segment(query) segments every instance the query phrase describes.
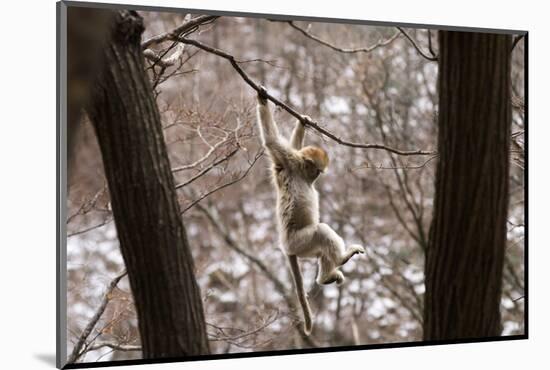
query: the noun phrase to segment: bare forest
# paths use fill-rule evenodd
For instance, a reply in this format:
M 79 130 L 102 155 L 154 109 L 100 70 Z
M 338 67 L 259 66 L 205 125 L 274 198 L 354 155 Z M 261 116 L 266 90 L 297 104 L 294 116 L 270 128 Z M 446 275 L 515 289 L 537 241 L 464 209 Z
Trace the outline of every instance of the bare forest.
M 116 77 L 112 89 L 93 89 L 75 124 L 70 146 L 67 213 L 68 299 L 68 362 L 113 361 L 149 357 L 285 350 L 524 334 L 524 39 L 517 35 L 494 36 L 496 41 L 479 37 L 425 29 L 306 21 L 139 11 L 120 13 L 143 24 L 127 42 L 136 44 L 137 64 L 123 62 L 109 73 L 129 73 L 146 77 L 129 84 L 130 94 Z M 316 183 L 320 201 L 320 217 L 348 243 L 362 244 L 367 252 L 344 265 L 345 284 L 318 285 L 315 281 L 318 267 L 315 259 L 299 259 L 314 319 L 313 333 L 306 335 L 287 259 L 279 246 L 275 209 L 276 197 L 270 175 L 270 163 L 259 137 L 256 108 L 259 86 L 265 86 L 280 132 L 288 138 L 297 119 L 307 114 L 306 143 L 324 148 L 331 158 L 328 170 Z M 469 71 L 450 72 L 456 62 L 468 69 L 471 42 L 487 52 L 473 53 L 472 59 L 485 58 L 478 71 L 485 72 L 485 61 L 506 59 L 501 85 L 472 77 L 472 83 L 489 107 L 503 107 L 489 111 L 472 111 L 472 126 L 453 123 L 470 105 L 458 110 L 454 104 L 462 92 L 452 77 Z M 132 115 L 125 103 L 142 97 L 151 103 L 136 106 L 139 115 L 161 120 L 155 145 L 146 148 L 147 136 L 132 137 L 123 126 L 111 133 L 114 123 Z M 165 212 L 148 190 L 138 197 L 140 172 L 148 182 L 160 177 L 178 202 Z M 163 326 L 182 329 L 174 335 L 182 349 L 162 349 Z M 154 239 L 155 235 L 178 250 L 174 258 L 164 254 L 157 263 L 155 251 L 169 248 Z M 155 212 L 178 219 L 178 227 L 155 225 Z M 135 159 L 165 153 L 170 161 L 157 166 Z M 171 244 L 158 230 L 176 235 L 180 244 Z M 502 41 L 507 55 L 488 55 Z M 187 317 L 175 318 L 172 307 L 183 307 Z M 469 305 L 484 322 L 468 319 Z M 494 139 L 502 138 L 507 147 L 487 146 Z M 117 59 L 122 54 L 113 46 L 104 46 Z M 464 145 L 454 135 L 461 128 Z M 443 296 L 447 290 L 455 292 L 448 300 Z M 487 64 L 487 74 L 496 70 Z M 126 229 L 121 216 L 131 225 Z M 464 281 L 461 274 L 474 276 Z

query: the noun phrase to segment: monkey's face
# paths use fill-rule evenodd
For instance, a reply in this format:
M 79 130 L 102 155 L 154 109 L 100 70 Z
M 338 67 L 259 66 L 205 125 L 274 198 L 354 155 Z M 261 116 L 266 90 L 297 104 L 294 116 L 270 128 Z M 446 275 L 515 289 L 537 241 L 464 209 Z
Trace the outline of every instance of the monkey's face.
M 308 181 L 312 182 L 316 180 L 320 174 L 325 172 L 328 166 L 329 162 L 329 158 L 327 153 L 323 149 L 316 147 L 308 146 L 301 149 L 300 152 L 304 161 L 304 173 L 305 177 Z

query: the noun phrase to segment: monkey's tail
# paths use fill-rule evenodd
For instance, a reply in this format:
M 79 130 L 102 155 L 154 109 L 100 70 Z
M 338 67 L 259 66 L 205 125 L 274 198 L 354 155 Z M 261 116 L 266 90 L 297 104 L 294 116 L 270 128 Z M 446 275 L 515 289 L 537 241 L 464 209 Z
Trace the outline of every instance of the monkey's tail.
M 289 255 L 288 257 L 290 264 L 291 269 L 294 280 L 296 290 L 299 301 L 302 308 L 304 319 L 304 331 L 306 335 L 310 334 L 312 330 L 312 315 L 306 293 L 304 288 L 303 279 L 296 255 Z

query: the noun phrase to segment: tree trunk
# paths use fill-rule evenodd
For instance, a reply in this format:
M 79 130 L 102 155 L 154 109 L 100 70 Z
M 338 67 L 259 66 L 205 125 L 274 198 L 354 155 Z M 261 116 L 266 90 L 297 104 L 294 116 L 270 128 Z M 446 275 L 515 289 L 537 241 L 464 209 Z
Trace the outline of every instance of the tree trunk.
M 209 350 L 200 292 L 194 276 L 194 265 L 181 217 L 161 125 L 160 117 L 144 67 L 140 41 L 143 26 L 142 19 L 134 12 L 124 11 L 116 15 L 111 42 L 105 49 L 103 70 L 95 84 L 91 105 L 88 110 L 95 127 L 102 154 L 121 251 L 126 265 L 137 311 L 144 358 L 154 358 L 206 354 Z
M 510 63 L 511 37 L 507 35 L 441 31 L 440 35 L 439 78 L 439 133 L 438 144 L 439 158 L 436 180 L 435 204 L 426 259 L 426 287 L 424 317 L 424 340 L 432 340 L 487 337 L 501 335 L 500 308 L 502 275 L 506 236 L 506 224 L 508 201 L 510 127 L 511 123 L 510 88 Z

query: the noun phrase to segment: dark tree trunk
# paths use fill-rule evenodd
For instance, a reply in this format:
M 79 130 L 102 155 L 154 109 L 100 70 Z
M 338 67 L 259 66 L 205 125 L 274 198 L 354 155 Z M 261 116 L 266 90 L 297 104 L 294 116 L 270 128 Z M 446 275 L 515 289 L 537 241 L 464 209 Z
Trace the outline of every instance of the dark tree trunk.
M 439 162 L 437 170 L 435 201 L 426 262 L 426 287 L 424 317 L 424 339 L 433 340 L 497 336 L 501 334 L 500 308 L 503 262 L 506 239 L 506 223 L 508 200 L 510 127 L 511 121 L 510 90 L 510 64 L 511 36 L 505 35 L 440 31 L 439 82 L 439 136 L 438 140 Z
M 140 40 L 143 29 L 142 19 L 134 12 L 125 11 L 117 14 L 110 44 L 106 47 L 104 55 L 104 67 L 95 85 L 89 115 L 95 126 L 102 154 L 121 251 L 126 265 L 137 311 L 144 358 L 154 358 L 205 354 L 209 352 L 204 316 L 199 288 L 195 280 L 193 261 L 181 217 L 173 180 L 162 131 L 158 108 L 153 97 L 151 87 L 145 72 Z

